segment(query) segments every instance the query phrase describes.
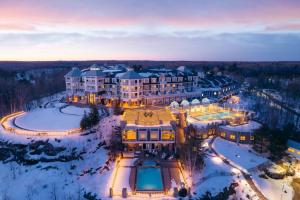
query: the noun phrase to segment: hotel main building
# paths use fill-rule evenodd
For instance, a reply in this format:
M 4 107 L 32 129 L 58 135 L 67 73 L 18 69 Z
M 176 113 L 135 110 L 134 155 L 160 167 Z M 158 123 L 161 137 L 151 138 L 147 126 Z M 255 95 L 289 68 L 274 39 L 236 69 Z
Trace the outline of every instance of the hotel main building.
M 119 65 L 108 67 L 99 67 L 94 65 L 89 68 L 81 70 L 78 68 L 74 68 L 68 73 L 65 76 L 67 99 L 69 102 L 90 103 L 100 103 L 106 105 L 113 105 L 119 102 L 121 106 L 156 105 L 167 105 L 174 101 L 180 102 L 185 99 L 187 100 L 208 98 L 214 100 L 233 94 L 237 88 L 237 82 L 228 77 L 220 75 L 218 76 L 206 76 L 201 72 L 196 72 L 191 70 L 184 66 L 181 66 L 176 69 L 156 68 L 151 68 L 136 72 L 126 67 Z

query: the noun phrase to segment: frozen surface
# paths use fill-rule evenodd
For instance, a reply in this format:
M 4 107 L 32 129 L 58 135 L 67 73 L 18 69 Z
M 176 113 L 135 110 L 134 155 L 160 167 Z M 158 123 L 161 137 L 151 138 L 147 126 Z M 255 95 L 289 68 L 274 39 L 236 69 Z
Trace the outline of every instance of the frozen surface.
M 15 122 L 17 126 L 27 129 L 32 130 L 41 130 L 62 131 L 77 128 L 79 128 L 81 118 L 83 118 L 81 116 L 71 115 L 60 113 L 58 108 L 42 108 L 40 109 L 36 109 L 32 111 L 28 112 L 24 115 L 20 117 L 16 118 Z
M 78 115 L 83 116 L 85 111 L 88 114 L 90 110 L 89 108 L 84 108 L 73 106 L 68 106 L 62 109 L 63 114 L 64 113 L 74 115 Z

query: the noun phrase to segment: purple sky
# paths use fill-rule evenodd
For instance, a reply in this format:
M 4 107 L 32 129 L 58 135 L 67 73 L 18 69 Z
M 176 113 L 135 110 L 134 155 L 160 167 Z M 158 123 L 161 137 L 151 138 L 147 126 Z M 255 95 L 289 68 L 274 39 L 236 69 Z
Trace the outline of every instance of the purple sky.
M 31 0 L 0 0 L 0 60 L 78 60 L 101 59 L 130 59 L 169 60 L 239 60 L 243 61 L 272 60 L 300 60 L 300 0 L 279 0 L 192 0 L 179 1 L 175 0 L 153 0 L 149 1 L 135 0 L 111 0 L 107 1 L 95 0 L 53 0 L 49 1 Z

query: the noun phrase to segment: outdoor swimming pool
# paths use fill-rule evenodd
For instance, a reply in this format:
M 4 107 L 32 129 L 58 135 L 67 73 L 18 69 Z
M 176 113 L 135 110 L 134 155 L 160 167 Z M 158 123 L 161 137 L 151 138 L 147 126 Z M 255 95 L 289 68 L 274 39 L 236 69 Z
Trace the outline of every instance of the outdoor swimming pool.
M 227 111 L 226 112 L 222 112 L 218 113 L 209 114 L 197 116 L 195 118 L 199 120 L 220 120 L 225 118 L 231 115 L 232 113 Z
M 157 163 L 155 161 L 149 160 L 145 160 L 143 163 L 143 165 L 137 169 L 136 186 L 136 190 L 139 191 L 162 191 L 163 189 L 163 185 L 161 172 L 161 168 L 156 166 Z

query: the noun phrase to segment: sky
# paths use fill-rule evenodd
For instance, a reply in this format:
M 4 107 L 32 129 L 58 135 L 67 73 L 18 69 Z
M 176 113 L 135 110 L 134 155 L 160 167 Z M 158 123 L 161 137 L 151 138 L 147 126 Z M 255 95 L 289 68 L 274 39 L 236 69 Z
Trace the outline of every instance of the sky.
M 35 0 L 0 0 L 0 60 L 91 60 L 179 60 L 202 61 L 300 61 L 300 0 L 148 0 L 51 0 L 47 1 Z

